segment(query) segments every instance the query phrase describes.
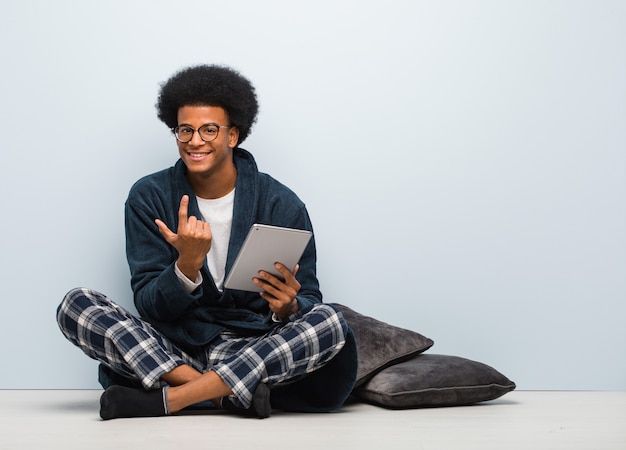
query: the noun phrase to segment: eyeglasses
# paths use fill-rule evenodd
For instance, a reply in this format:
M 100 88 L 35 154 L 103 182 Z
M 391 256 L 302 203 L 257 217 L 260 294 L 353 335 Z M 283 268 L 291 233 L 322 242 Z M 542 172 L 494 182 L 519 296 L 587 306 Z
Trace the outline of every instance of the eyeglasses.
M 203 125 L 197 130 L 187 125 L 178 126 L 172 129 L 172 131 L 179 142 L 183 143 L 187 143 L 191 141 L 195 132 L 197 131 L 201 139 L 205 142 L 210 142 L 214 140 L 218 137 L 219 131 L 222 127 L 226 129 L 231 128 L 231 126 L 223 126 L 212 123 Z

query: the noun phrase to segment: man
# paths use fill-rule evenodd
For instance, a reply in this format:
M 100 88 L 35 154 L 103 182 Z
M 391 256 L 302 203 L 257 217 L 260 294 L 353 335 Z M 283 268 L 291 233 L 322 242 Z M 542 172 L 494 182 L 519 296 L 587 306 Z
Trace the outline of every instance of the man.
M 74 289 L 66 295 L 57 312 L 58 323 L 65 336 L 89 356 L 101 362 L 100 381 L 105 390 L 101 398 L 100 416 L 104 419 L 172 414 L 204 400 L 246 416 L 269 417 L 272 408 L 303 411 L 328 411 L 341 407 L 354 385 L 357 364 L 354 339 L 341 314 L 331 305 L 323 304 L 316 275 L 315 241 L 313 237 L 294 271 L 277 262 L 276 267 L 282 279 L 262 270 L 254 280 L 262 293 L 225 290 L 223 283 L 251 225 L 257 223 L 313 230 L 305 206 L 293 192 L 269 176 L 258 171 L 252 155 L 239 147 L 256 120 L 258 106 L 254 86 L 237 72 L 224 66 L 190 66 L 174 75 L 162 86 L 157 105 L 158 117 L 174 131 L 180 158 L 175 166 L 143 178 L 132 187 L 125 208 L 127 251 L 134 301 L 141 318 L 134 317 L 105 296 L 87 288 Z

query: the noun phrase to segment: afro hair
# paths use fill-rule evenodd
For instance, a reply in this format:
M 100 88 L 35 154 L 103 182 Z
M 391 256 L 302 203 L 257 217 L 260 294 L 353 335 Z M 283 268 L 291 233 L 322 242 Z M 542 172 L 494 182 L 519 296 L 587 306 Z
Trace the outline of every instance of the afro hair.
M 179 108 L 186 106 L 215 106 L 223 108 L 228 114 L 231 125 L 236 126 L 239 131 L 238 145 L 247 138 L 257 117 L 258 105 L 255 89 L 249 80 L 233 69 L 225 66 L 209 65 L 200 65 L 183 69 L 172 76 L 169 80 L 162 84 L 156 106 L 159 119 L 165 123 L 169 128 L 177 127 L 177 116 Z

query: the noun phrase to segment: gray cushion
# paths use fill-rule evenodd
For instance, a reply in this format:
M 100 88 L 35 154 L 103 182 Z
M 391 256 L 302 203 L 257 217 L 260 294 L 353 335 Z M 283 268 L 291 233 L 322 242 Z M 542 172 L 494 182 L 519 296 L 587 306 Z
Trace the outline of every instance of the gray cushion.
M 389 367 L 377 374 L 365 384 L 352 393 L 359 400 L 392 409 L 401 409 L 425 407 L 465 405 L 495 399 L 516 388 L 515 383 L 493 368 L 485 364 L 460 357 L 430 354 L 423 354 L 404 362 Z
M 341 311 L 348 325 L 354 333 L 358 352 L 358 366 L 356 386 L 360 386 L 381 370 L 399 362 L 407 360 L 428 349 L 434 344 L 432 340 L 416 332 L 394 326 L 359 313 L 346 306 L 339 304 L 335 304 Z

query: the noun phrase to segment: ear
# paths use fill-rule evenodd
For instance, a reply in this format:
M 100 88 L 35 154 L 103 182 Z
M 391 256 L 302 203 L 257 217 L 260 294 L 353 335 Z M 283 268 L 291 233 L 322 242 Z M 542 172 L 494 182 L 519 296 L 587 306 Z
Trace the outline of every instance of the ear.
M 228 146 L 231 148 L 236 148 L 239 137 L 239 131 L 237 127 L 234 126 L 229 129 L 228 142 Z

